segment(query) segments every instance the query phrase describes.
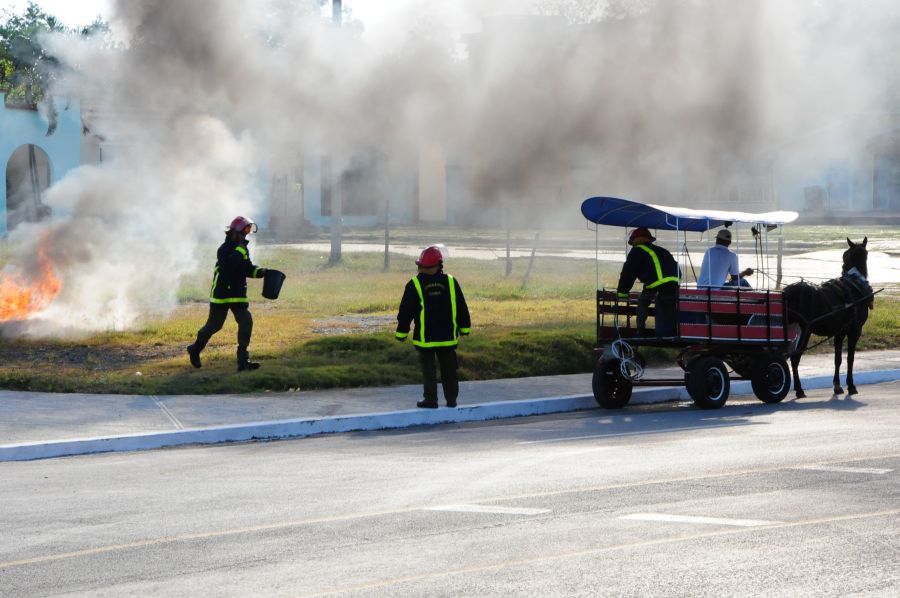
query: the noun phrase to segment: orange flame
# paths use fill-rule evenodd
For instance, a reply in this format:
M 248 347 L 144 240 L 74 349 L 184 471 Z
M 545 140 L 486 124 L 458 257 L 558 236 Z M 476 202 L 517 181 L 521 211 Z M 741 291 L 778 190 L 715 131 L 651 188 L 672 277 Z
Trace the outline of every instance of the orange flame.
M 42 243 L 39 249 L 39 276 L 33 280 L 27 282 L 20 276 L 15 274 L 9 275 L 0 273 L 0 321 L 21 320 L 47 306 L 59 293 L 62 287 L 60 279 L 55 275 L 52 263 L 46 255 L 44 247 Z

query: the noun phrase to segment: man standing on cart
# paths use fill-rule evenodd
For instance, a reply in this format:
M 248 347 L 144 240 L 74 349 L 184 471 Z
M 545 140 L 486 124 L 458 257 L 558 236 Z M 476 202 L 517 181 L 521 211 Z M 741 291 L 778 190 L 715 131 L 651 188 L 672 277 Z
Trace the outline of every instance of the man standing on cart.
M 636 321 L 636 336 L 646 336 L 646 322 L 651 302 L 655 299 L 655 333 L 657 337 L 672 336 L 676 335 L 676 309 L 679 284 L 678 264 L 669 251 L 652 243 L 656 240 L 647 228 L 640 227 L 632 231 L 628 242 L 632 246 L 621 272 L 617 290 L 619 298 L 626 298 L 636 279 L 645 284 L 638 300 Z

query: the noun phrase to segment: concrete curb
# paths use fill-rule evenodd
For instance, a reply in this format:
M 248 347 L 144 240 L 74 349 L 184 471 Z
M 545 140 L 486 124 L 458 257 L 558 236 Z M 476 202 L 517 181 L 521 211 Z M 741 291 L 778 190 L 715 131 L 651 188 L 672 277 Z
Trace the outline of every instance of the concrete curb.
M 413 409 L 389 412 L 261 422 L 163 432 L 0 445 L 0 461 L 21 461 L 107 452 L 147 450 L 176 446 L 299 438 L 323 434 L 359 431 L 371 431 L 453 423 L 460 423 L 578 411 L 598 408 L 592 394 L 482 403 L 452 409 L 443 408 L 434 410 Z M 684 387 L 662 387 L 658 388 L 637 389 L 632 396 L 631 404 L 646 404 L 691 399 Z M 854 376 L 858 385 L 900 380 L 900 369 L 861 372 Z M 831 388 L 832 375 L 811 377 L 804 380 L 805 389 Z M 749 381 L 738 381 L 731 384 L 731 395 L 752 394 Z

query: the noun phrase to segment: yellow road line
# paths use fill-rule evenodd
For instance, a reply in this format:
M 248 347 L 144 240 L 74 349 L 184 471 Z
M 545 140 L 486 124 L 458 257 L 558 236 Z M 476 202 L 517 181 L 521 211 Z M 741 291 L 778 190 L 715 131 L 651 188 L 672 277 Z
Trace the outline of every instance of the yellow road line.
M 94 555 L 124 550 L 128 550 L 170 543 L 207 539 L 254 532 L 276 530 L 315 524 L 350 520 L 409 512 L 420 511 L 421 507 L 361 513 L 289 521 L 209 532 L 169 536 L 127 543 L 102 546 L 93 548 L 50 555 L 46 555 L 12 561 L 0 562 L 0 569 L 17 566 L 42 563 Z

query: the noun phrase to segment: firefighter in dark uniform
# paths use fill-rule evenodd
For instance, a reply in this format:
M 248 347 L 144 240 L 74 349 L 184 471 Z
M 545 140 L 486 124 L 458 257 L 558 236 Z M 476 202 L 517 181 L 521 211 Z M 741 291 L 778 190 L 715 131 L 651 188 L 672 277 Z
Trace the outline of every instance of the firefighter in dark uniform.
M 416 262 L 419 273 L 406 285 L 399 309 L 396 339 L 403 342 L 409 335 L 411 322 L 416 322 L 411 341 L 418 351 L 424 380 L 423 400 L 416 403 L 419 408 L 438 408 L 435 359 L 439 365 L 445 401 L 448 407 L 456 407 L 458 394 L 457 360 L 456 351 L 459 335 L 468 335 L 471 330 L 470 316 L 461 287 L 454 277 L 443 272 L 443 256 L 439 247 L 431 246 L 423 250 Z
M 676 308 L 679 285 L 678 264 L 669 251 L 652 243 L 655 239 L 647 228 L 639 227 L 632 232 L 628 242 L 632 247 L 623 266 L 617 289 L 619 298 L 627 298 L 629 292 L 637 279 L 645 283 L 637 304 L 637 336 L 646 336 L 646 321 L 648 316 L 650 303 L 656 298 L 655 313 L 655 332 L 657 337 L 674 336 L 676 332 Z
M 229 311 L 231 311 L 238 326 L 237 370 L 242 371 L 259 369 L 259 363 L 250 361 L 248 349 L 252 332 L 253 322 L 247 295 L 247 278 L 263 278 L 266 270 L 253 264 L 249 254 L 247 236 L 252 232 L 256 232 L 258 226 L 251 220 L 240 216 L 235 218 L 227 228 L 225 241 L 218 249 L 217 258 L 210 295 L 209 315 L 206 324 L 198 331 L 196 341 L 187 348 L 191 364 L 196 368 L 201 368 L 200 354 L 212 336 L 222 328 Z

